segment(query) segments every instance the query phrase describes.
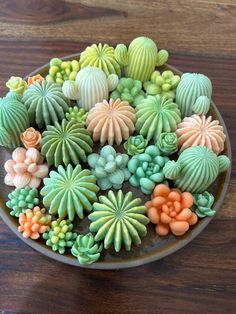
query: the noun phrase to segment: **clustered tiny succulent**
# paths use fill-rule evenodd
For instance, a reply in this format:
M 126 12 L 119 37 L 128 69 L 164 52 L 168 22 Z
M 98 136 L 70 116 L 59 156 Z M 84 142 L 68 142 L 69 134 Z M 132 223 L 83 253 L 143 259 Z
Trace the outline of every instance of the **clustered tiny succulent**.
M 67 247 L 72 247 L 77 236 L 77 234 L 73 232 L 73 225 L 70 220 L 63 220 L 57 219 L 59 220 L 54 221 L 51 223 L 51 227 L 49 231 L 44 233 L 43 238 L 48 241 L 46 241 L 46 245 L 51 246 L 53 251 L 57 251 L 61 254 L 64 254 Z
M 141 187 L 141 191 L 146 194 L 151 194 L 156 184 L 164 181 L 165 177 L 162 171 L 165 163 L 169 161 L 168 157 L 162 156 L 159 149 L 155 145 L 151 145 L 146 148 L 144 153 L 136 155 L 132 157 L 128 164 L 128 168 L 132 175 L 129 180 L 130 184 L 135 187 Z
M 127 168 L 128 161 L 129 159 L 128 155 L 124 154 L 117 153 L 113 147 L 109 145 L 105 145 L 101 150 L 99 155 L 94 153 L 88 156 L 88 163 L 92 170 L 93 175 L 97 178 L 97 183 L 101 190 L 105 190 L 113 187 L 115 189 L 120 189 L 124 181 L 128 180 L 130 176 L 130 172 Z
M 157 94 L 167 97 L 165 98 L 170 98 L 174 99 L 175 95 L 175 91 L 177 87 L 180 80 L 180 76 L 179 75 L 175 75 L 172 71 L 168 70 L 161 73 L 159 71 L 155 71 L 152 73 L 151 80 L 144 83 L 144 88 L 148 95 L 157 95 Z
M 26 187 L 21 189 L 17 187 L 14 191 L 9 194 L 8 195 L 9 201 L 5 204 L 12 210 L 10 213 L 12 216 L 19 217 L 20 213 L 24 213 L 27 209 L 31 209 L 37 205 L 39 204 L 38 191 L 37 189 L 31 189 L 30 187 L 26 186 Z
M 88 113 L 84 108 L 79 108 L 76 106 L 74 107 L 70 107 L 68 111 L 65 115 L 66 115 L 66 119 L 69 121 L 71 120 L 75 122 L 82 123 L 80 124 L 85 125 L 86 121 L 86 120 Z
M 144 139 L 145 138 L 141 135 L 136 135 L 138 136 L 130 136 L 126 142 L 124 143 L 124 147 L 127 151 L 128 154 L 132 156 L 144 152 L 145 149 L 148 143 L 148 140 Z
M 145 98 L 145 94 L 142 90 L 142 82 L 138 80 L 134 80 L 130 78 L 121 78 L 115 90 L 111 93 L 110 97 L 114 99 L 115 100 L 119 98 L 123 101 L 125 101 L 129 102 L 129 104 L 134 106 L 135 108 L 137 104 L 138 104 Z

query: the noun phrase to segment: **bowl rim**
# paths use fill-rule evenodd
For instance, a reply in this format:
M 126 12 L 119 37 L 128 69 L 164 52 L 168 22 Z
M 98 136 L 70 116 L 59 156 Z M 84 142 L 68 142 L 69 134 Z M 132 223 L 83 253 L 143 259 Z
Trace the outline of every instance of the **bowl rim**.
M 170 245 L 170 243 L 167 248 L 165 246 L 157 251 L 155 250 L 140 257 L 135 257 L 115 262 L 103 261 L 98 262 L 88 265 L 80 265 L 75 257 L 66 255 L 62 255 L 56 252 L 52 251 L 50 247 L 44 246 L 36 241 L 24 238 L 21 233 L 19 233 L 16 227 L 10 218 L 3 201 L 0 200 L 0 216 L 9 228 L 22 240 L 31 247 L 44 255 L 57 261 L 74 266 L 93 269 L 100 269 L 104 270 L 121 269 L 135 267 L 159 260 L 181 249 L 190 242 L 205 229 L 214 216 L 204 218 L 195 228 L 190 231 L 186 237 L 177 239 L 179 240 Z M 228 131 L 220 112 L 213 101 L 211 99 L 211 105 L 216 113 L 221 125 L 223 126 L 226 137 L 225 143 L 225 147 L 227 151 L 227 155 L 232 162 L 232 154 L 230 141 Z M 231 173 L 231 163 L 225 175 L 223 186 L 220 196 L 214 207 L 217 213 L 223 202 L 229 185 Z M 25 81 L 30 76 L 36 75 L 49 66 L 48 62 L 24 77 Z M 68 60 L 79 57 L 81 53 L 77 53 L 66 56 L 60 58 L 63 60 Z M 178 74 L 182 75 L 183 73 L 175 67 L 168 64 L 165 64 L 168 68 Z

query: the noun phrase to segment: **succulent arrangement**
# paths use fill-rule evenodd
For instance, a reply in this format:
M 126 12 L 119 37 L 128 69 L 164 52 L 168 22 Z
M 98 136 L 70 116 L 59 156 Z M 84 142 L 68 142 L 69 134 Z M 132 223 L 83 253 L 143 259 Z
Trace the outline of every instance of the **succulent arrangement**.
M 208 191 L 219 175 L 230 167 L 230 160 L 224 153 L 226 135 L 223 126 L 208 114 L 212 95 L 212 83 L 208 77 L 200 73 L 177 74 L 165 65 L 169 53 L 165 50 L 160 50 L 152 39 L 145 37 L 137 37 L 127 46 L 121 43 L 115 47 L 101 43 L 88 46 L 76 60 L 51 59 L 48 73 L 45 78 L 39 73 L 24 79 L 13 75 L 7 82 L 8 93 L 0 99 L 0 145 L 13 150 L 11 158 L 5 162 L 5 184 L 12 187 L 6 203 L 10 214 L 19 220 L 18 230 L 24 238 L 43 239 L 46 245 L 57 254 L 70 254 L 82 265 L 89 265 L 106 258 L 105 249 L 114 256 L 125 250 L 129 251 L 141 244 L 142 238 L 147 235 L 147 227 L 156 232 L 156 237 L 165 237 L 171 234 L 176 237 L 182 237 L 202 219 L 215 215 L 214 195 Z

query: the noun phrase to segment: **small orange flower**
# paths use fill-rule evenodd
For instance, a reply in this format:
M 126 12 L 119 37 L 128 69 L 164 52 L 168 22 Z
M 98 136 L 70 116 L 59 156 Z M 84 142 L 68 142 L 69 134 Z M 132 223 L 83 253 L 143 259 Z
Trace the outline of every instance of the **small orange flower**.
M 193 206 L 193 197 L 191 193 L 187 192 L 182 192 L 177 189 L 170 189 L 166 184 L 160 184 L 155 187 L 152 197 L 151 201 L 146 202 L 147 212 L 149 218 L 152 223 L 156 224 L 155 232 L 161 236 L 165 236 L 171 231 L 175 236 L 180 236 L 186 233 L 191 225 L 197 224 L 198 219 L 197 215 L 189 209 Z
M 27 129 L 20 135 L 20 138 L 23 144 L 27 149 L 31 148 L 35 148 L 38 149 L 40 145 L 41 136 L 40 132 L 36 131 L 33 127 L 31 127 Z
M 28 238 L 34 239 L 34 240 L 39 238 L 41 234 L 47 231 L 49 231 L 51 222 L 51 216 L 45 214 L 45 208 L 41 209 L 37 206 L 32 209 L 27 209 L 25 213 L 21 213 L 19 216 L 19 220 L 20 226 L 18 227 L 18 231 L 23 233 L 23 237 Z
M 40 74 L 37 74 L 37 75 L 30 77 L 28 77 L 28 82 L 27 80 L 28 86 L 33 85 L 34 85 L 37 81 L 40 85 L 44 79 Z

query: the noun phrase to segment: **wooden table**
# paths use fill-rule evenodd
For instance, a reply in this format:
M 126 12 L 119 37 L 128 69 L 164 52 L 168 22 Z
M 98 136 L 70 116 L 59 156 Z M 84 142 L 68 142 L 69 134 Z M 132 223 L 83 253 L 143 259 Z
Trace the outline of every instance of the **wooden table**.
M 167 48 L 170 52 L 169 63 L 184 71 L 203 72 L 211 78 L 214 86 L 213 98 L 225 119 L 231 137 L 233 153 L 236 153 L 236 35 L 236 0 L 211 0 L 192 1 L 186 0 L 148 0 L 110 0 L 80 0 L 0 0 L 0 57 L 1 73 L 0 83 L 2 96 L 6 91 L 5 82 L 11 75 L 24 76 L 36 67 L 45 63 L 52 57 L 59 57 L 80 51 L 93 42 L 107 42 L 114 45 L 120 42 L 128 43 L 132 39 L 142 34 L 149 36 L 158 42 L 159 47 Z M 42 256 L 20 241 L 0 219 L 0 309 L 1 313 L 154 313 L 220 313 L 236 313 L 236 170 L 234 157 L 232 177 L 228 194 L 220 211 L 205 231 L 190 244 L 178 252 L 158 262 L 132 269 L 116 271 L 101 271 L 81 269 L 61 264 Z

